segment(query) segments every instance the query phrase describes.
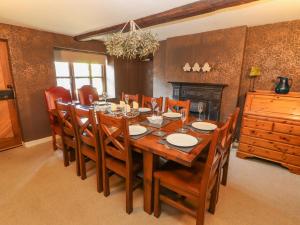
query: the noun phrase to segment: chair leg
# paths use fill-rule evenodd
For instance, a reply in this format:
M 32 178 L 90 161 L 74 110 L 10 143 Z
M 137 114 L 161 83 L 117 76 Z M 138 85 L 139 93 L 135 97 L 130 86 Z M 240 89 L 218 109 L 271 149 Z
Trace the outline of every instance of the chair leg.
M 206 199 L 205 198 L 205 194 L 202 198 L 201 196 L 199 203 L 200 201 L 200 203 L 197 210 L 196 219 L 196 225 L 204 225 L 205 215 L 206 208 L 205 207 L 205 203 Z
M 130 175 L 126 177 L 126 211 L 129 215 L 133 210 L 133 188 L 132 175 L 131 177 Z
M 107 168 L 105 166 L 103 161 L 102 164 L 103 170 L 102 168 L 103 176 L 103 192 L 105 197 L 109 196 L 110 194 L 109 179 L 109 172 Z
M 229 165 L 229 154 L 228 157 L 225 164 L 224 163 L 223 170 L 222 179 L 221 184 L 225 186 L 227 185 L 227 180 Z
M 69 149 L 70 158 L 70 162 L 76 161 L 74 160 L 76 159 L 75 152 L 75 148 L 74 150 L 71 146 Z
M 159 217 L 161 213 L 161 209 L 160 194 L 160 181 L 159 179 L 155 179 L 154 184 L 154 216 L 158 218 Z
M 63 155 L 64 165 L 65 167 L 69 166 L 69 157 L 68 150 L 66 146 L 63 146 Z
M 54 151 L 57 150 L 56 137 L 56 135 L 54 131 L 52 131 L 52 139 L 53 149 Z
M 98 159 L 96 163 L 96 168 L 97 184 L 97 190 L 100 194 L 103 190 L 103 183 L 102 174 L 101 157 L 100 160 L 98 156 Z
M 76 160 L 75 158 L 76 162 L 76 172 L 77 176 L 80 176 L 81 173 L 80 168 L 80 162 L 78 148 L 76 148 L 75 151 L 75 156 Z
M 220 185 L 218 179 L 217 179 L 211 193 L 210 203 L 208 211 L 213 214 L 215 213 L 215 210 L 217 202 L 219 189 L 218 186 Z
M 79 152 L 80 168 L 81 179 L 83 180 L 86 179 L 86 168 L 84 156 L 85 155 L 81 154 L 80 150 Z

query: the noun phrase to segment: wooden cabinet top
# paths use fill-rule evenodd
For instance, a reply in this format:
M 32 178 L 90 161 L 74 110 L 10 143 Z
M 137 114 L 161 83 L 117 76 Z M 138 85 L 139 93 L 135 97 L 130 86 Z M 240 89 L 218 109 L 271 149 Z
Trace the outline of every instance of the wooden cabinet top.
M 244 111 L 244 115 L 254 115 L 261 116 L 270 117 L 289 120 L 293 120 L 300 121 L 300 93 L 294 92 L 285 95 L 281 94 L 277 94 L 273 92 L 269 91 L 258 91 L 254 92 L 249 92 L 247 95 Z

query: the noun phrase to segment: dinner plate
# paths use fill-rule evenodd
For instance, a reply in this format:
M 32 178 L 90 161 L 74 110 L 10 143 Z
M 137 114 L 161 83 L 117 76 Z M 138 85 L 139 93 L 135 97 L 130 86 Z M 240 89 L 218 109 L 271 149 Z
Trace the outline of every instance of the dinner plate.
M 217 125 L 211 123 L 205 122 L 194 122 L 193 124 L 192 122 L 192 127 L 193 127 L 200 130 L 211 131 L 215 130 L 217 127 Z
M 166 141 L 171 144 L 180 147 L 190 147 L 194 146 L 199 143 L 198 142 L 197 138 L 194 137 L 190 135 L 186 134 L 178 133 L 173 133 L 175 134 L 171 134 L 166 137 Z
M 146 127 L 138 125 L 130 125 L 129 128 L 129 134 L 134 136 L 135 135 L 139 135 L 144 133 L 148 131 L 147 130 Z
M 167 113 L 163 113 L 163 116 L 170 118 L 177 118 L 181 117 L 181 114 L 180 113 L 172 112 L 165 112 Z
M 149 108 L 139 108 L 138 111 L 143 113 L 146 112 L 150 112 L 152 110 Z

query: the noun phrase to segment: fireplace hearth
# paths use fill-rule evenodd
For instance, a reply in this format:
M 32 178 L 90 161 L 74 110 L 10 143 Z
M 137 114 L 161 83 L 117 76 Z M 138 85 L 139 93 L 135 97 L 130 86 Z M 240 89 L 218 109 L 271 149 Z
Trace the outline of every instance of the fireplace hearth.
M 204 113 L 204 119 L 214 120 L 218 121 L 220 118 L 220 114 L 222 98 L 223 89 L 228 85 L 224 84 L 220 84 L 200 83 L 178 82 L 170 82 L 173 87 L 173 98 L 180 100 L 191 100 L 191 106 L 190 110 L 191 114 L 197 116 L 198 114 L 198 103 L 203 102 L 205 106 Z

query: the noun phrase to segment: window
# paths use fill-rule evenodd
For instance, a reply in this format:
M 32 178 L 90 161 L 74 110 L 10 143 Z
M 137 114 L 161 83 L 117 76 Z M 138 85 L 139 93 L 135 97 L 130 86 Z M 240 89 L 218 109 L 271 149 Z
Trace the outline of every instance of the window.
M 106 56 L 99 54 L 91 53 L 56 49 L 58 50 L 54 50 L 56 78 L 57 84 L 58 85 L 70 90 L 74 99 L 77 98 L 77 90 L 81 88 L 84 85 L 91 85 L 96 88 L 99 95 L 101 95 L 104 91 L 107 92 L 109 97 L 115 97 L 115 93 L 114 74 L 109 73 L 108 79 L 109 83 L 109 87 L 107 87 L 106 64 Z
M 77 63 L 61 62 L 56 61 L 55 64 L 56 75 L 57 85 L 65 88 L 71 90 L 71 92 L 77 94 L 77 90 L 81 88 L 84 85 L 91 85 L 96 88 L 99 95 L 105 91 L 105 78 L 103 69 L 104 65 L 100 64 Z

